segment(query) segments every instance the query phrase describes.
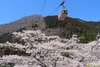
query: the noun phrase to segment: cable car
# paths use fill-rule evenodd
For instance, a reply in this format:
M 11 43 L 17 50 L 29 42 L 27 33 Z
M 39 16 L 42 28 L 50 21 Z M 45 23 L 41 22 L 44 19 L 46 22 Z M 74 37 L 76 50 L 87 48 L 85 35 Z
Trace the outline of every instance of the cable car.
M 65 0 L 63 0 L 61 4 L 60 3 L 60 7 L 62 7 L 62 9 L 59 15 L 58 16 L 58 20 L 61 21 L 65 20 L 67 16 L 68 13 L 65 6 Z
M 62 9 L 58 16 L 58 21 L 64 21 L 66 18 L 68 14 L 65 4 L 66 2 L 66 0 L 62 0 L 59 6 L 57 6 L 62 8 Z
M 58 20 L 62 21 L 66 19 L 67 15 L 67 10 L 62 10 L 60 14 L 58 16 Z

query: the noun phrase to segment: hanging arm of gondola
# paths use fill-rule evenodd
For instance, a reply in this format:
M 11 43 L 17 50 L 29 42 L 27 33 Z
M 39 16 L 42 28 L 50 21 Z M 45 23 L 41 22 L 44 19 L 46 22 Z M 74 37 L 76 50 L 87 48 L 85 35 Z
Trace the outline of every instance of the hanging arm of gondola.
M 61 12 L 58 17 L 58 20 L 62 21 L 66 19 L 68 13 L 67 12 L 65 4 L 65 0 L 62 0 L 61 4 L 59 6 L 63 7 L 62 8 Z
M 64 1 L 58 6 L 63 6 L 65 2 Z
M 65 0 L 63 0 L 59 6 L 64 6 L 65 2 Z

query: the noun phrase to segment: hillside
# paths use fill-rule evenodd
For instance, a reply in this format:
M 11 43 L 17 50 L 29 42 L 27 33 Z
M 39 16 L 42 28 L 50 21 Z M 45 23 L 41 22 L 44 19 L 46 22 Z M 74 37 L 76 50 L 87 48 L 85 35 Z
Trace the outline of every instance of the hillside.
M 68 17 L 63 21 L 58 21 L 57 16 L 49 16 L 45 17 L 39 16 L 29 16 L 17 21 L 14 23 L 3 25 L 0 28 L 2 28 L 1 30 L 2 34 L 0 37 L 0 67 L 67 67 L 65 66 L 72 67 L 92 67 L 96 66 L 98 67 L 100 64 L 100 56 L 99 51 L 100 53 L 100 35 L 96 36 L 99 28 L 99 24 L 97 28 L 96 24 L 98 23 L 89 22 L 74 18 Z M 3 32 L 3 28 L 5 29 L 6 32 Z M 98 36 L 99 36 L 99 38 L 97 38 Z
M 91 21 L 86 21 L 76 18 L 68 17 L 63 21 L 58 21 L 57 16 L 49 16 L 45 17 L 46 22 L 48 26 L 49 27 L 53 28 L 51 27 L 57 27 L 58 25 L 57 24 L 61 23 L 63 26 L 63 23 L 66 27 L 69 26 L 83 29 L 92 30 L 97 28 L 97 24 L 99 26 L 98 24 L 100 24 L 99 22 L 91 22 L 93 21 L 89 22 Z
M 16 31 L 17 31 L 23 28 L 30 29 L 32 28 L 32 25 L 35 26 L 33 25 L 38 24 L 40 28 L 40 24 L 42 28 L 43 27 L 46 27 L 41 25 L 44 25 L 44 20 L 42 16 L 38 15 L 33 15 L 31 16 L 24 17 L 20 19 L 13 22 L 11 22 L 8 24 L 0 25 L 0 34 L 5 33 L 10 33 Z M 40 29 L 42 29 L 41 27 Z
M 98 32 L 100 32 L 100 22 L 89 21 L 85 21 L 77 18 L 68 17 L 63 21 L 58 21 L 58 20 L 57 16 L 48 16 L 44 17 L 39 15 L 35 15 L 31 16 L 25 17 L 21 19 L 14 22 L 9 23 L 11 24 L 0 25 L 0 36 L 1 34 L 0 38 L 0 42 L 4 42 L 8 40 L 9 38 L 9 34 L 12 32 L 16 31 L 20 31 L 24 29 L 29 29 L 29 30 L 33 28 L 31 27 L 35 27 L 34 26 L 38 28 L 39 29 L 45 30 L 44 31 L 47 36 L 48 35 L 57 35 L 64 38 L 69 38 L 73 35 L 71 34 L 78 34 L 80 37 L 81 42 L 87 43 L 88 42 L 95 40 L 95 38 Z
M 95 40 L 95 38 L 98 32 L 100 32 L 99 28 L 100 30 L 100 22 L 89 21 L 85 21 L 77 18 L 68 17 L 63 21 L 58 21 L 57 16 L 48 16 L 46 17 L 45 18 L 47 27 L 52 28 L 61 28 L 62 29 L 61 32 L 63 29 L 62 35 L 64 35 L 64 37 L 69 38 L 70 38 L 72 34 L 78 34 L 80 37 L 81 42 L 87 43 L 88 42 Z

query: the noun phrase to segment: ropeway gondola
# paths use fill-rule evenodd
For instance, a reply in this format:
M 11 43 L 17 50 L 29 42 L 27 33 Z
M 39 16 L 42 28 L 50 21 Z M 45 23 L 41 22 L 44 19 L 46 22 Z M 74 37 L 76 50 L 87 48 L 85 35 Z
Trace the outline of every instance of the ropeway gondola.
M 58 16 L 58 20 L 60 21 L 64 21 L 66 18 L 68 14 L 67 10 L 65 6 L 65 0 L 62 0 L 61 4 L 59 5 L 62 9 L 59 15 Z

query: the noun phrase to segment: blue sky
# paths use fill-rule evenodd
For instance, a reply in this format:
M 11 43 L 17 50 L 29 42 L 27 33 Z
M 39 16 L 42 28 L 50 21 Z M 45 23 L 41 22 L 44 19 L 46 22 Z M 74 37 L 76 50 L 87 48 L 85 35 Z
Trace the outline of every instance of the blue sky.
M 32 15 L 37 14 L 45 16 L 48 15 L 55 15 L 59 14 L 60 10 L 60 8 L 58 8 L 59 3 L 60 5 L 61 0 L 0 0 L 0 24 L 3 24 L 11 22 L 19 19 L 23 17 Z M 66 4 L 68 11 L 69 14 L 68 15 L 75 18 L 80 18 L 86 20 L 94 20 L 92 21 L 96 20 L 94 21 L 100 20 L 100 0 L 67 0 Z

